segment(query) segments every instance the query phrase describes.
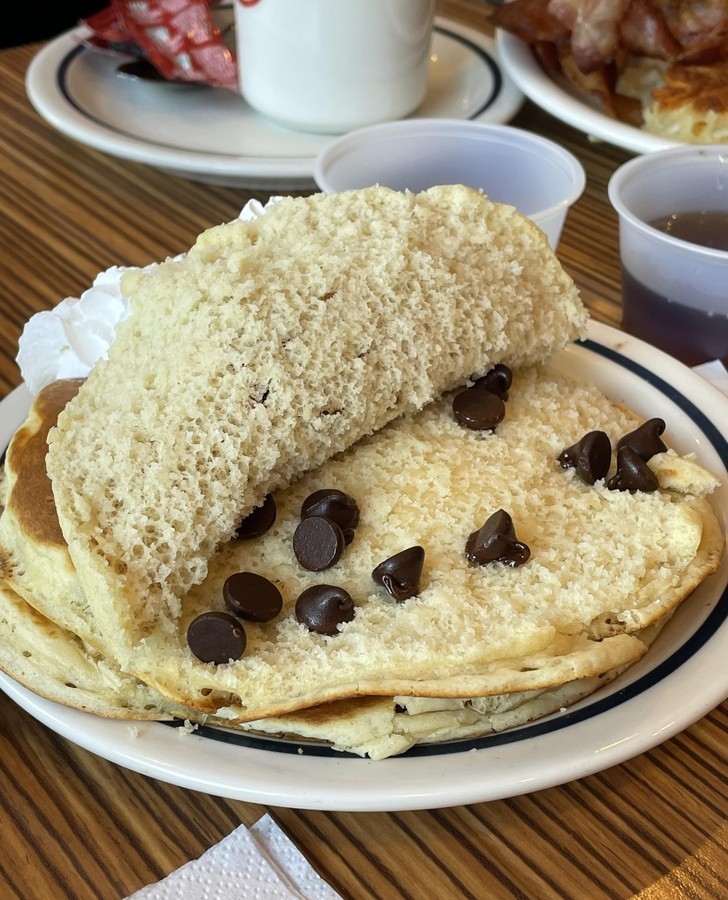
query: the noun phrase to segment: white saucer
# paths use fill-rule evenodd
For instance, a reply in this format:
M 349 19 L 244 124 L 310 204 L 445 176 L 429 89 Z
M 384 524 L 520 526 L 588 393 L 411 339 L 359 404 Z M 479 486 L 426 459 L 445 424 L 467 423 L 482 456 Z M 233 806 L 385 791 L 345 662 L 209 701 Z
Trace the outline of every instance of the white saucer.
M 40 116 L 66 136 L 111 155 L 146 164 L 192 180 L 238 187 L 251 186 L 291 189 L 315 188 L 312 172 L 316 154 L 334 137 L 288 130 L 276 125 L 253 111 L 237 94 L 223 89 L 137 80 L 119 76 L 116 69 L 125 58 L 83 48 L 81 40 L 89 31 L 84 27 L 65 33 L 46 45 L 31 62 L 26 77 L 27 95 Z M 523 94 L 499 67 L 492 38 L 446 18 L 437 17 L 433 38 L 428 95 L 414 117 L 456 118 L 499 123 L 510 121 L 523 103 Z

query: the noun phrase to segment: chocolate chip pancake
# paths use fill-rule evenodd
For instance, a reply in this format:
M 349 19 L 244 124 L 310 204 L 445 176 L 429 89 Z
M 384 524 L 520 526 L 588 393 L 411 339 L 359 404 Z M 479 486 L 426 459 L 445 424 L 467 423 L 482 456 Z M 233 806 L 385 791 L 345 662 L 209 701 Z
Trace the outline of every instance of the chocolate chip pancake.
M 238 725 L 171 701 L 146 684 L 125 673 L 99 651 L 40 612 L 0 580 L 0 669 L 34 692 L 57 703 L 105 717 L 132 720 L 174 720 L 243 730 L 249 733 L 327 742 L 339 750 L 379 759 L 403 752 L 414 744 L 463 739 L 518 726 L 568 706 L 614 679 L 622 670 L 616 669 L 549 689 L 480 698 L 450 699 L 399 697 L 365 697 L 328 703 L 293 713 Z M 0 517 L 0 534 L 6 547 L 12 543 L 13 551 L 2 556 L 9 563 L 4 574 L 40 607 L 57 616 L 65 607 L 55 601 L 54 591 L 77 593 L 78 587 L 52 502 L 51 486 L 44 467 L 46 435 L 63 407 L 77 391 L 81 381 L 57 381 L 39 394 L 30 411 L 28 420 L 15 435 L 7 454 L 9 477 L 3 481 L 2 505 L 8 507 Z M 251 517 L 239 533 L 241 538 L 253 539 L 274 522 L 276 505 L 269 501 L 265 518 Z M 317 501 L 331 514 L 331 491 Z M 49 567 L 56 573 L 52 579 L 32 577 L 47 574 Z
M 0 559 L 6 587 L 61 629 L 85 658 L 102 660 L 120 680 L 106 699 L 112 710 L 127 689 L 165 714 L 173 708 L 238 727 L 289 730 L 326 735 L 338 746 L 365 747 L 360 735 L 369 727 L 368 753 L 384 756 L 409 742 L 517 724 L 585 694 L 644 656 L 651 635 L 719 564 L 724 540 L 706 497 L 719 482 L 693 459 L 671 451 L 669 421 L 643 420 L 559 363 L 558 351 L 585 330 L 586 312 L 543 234 L 519 214 L 459 185 L 413 195 L 378 189 L 280 202 L 255 223 L 233 223 L 206 231 L 186 255 L 123 277 L 131 308 L 108 353 L 82 385 L 56 385 L 41 393 L 6 454 L 5 509 L 0 517 Z
M 716 480 L 694 461 L 664 451 L 652 456 L 650 469 L 665 486 L 649 493 L 607 488 L 617 474 L 614 458 L 608 461 L 610 476 L 593 484 L 559 460 L 576 436 L 596 425 L 609 430 L 613 446 L 640 421 L 593 389 L 544 367 L 517 373 L 508 393 L 506 417 L 493 433 L 465 429 L 453 416 L 452 396 L 384 430 L 274 496 L 275 520 L 267 533 L 251 532 L 226 544 L 214 558 L 209 578 L 185 599 L 185 616 L 177 635 L 158 634 L 141 644 L 132 674 L 164 696 L 159 707 L 183 707 L 190 720 L 212 714 L 231 723 L 249 720 L 254 730 L 289 731 L 322 738 L 335 720 L 352 736 L 375 709 L 383 733 L 400 735 L 379 748 L 406 745 L 415 723 L 395 716 L 395 700 L 406 711 L 405 696 L 436 699 L 448 712 L 449 728 L 422 729 L 421 741 L 435 733 L 457 735 L 493 729 L 492 709 L 481 719 L 473 698 L 511 696 L 494 702 L 509 714 L 500 721 L 515 723 L 565 704 L 564 696 L 578 699 L 645 652 L 644 629 L 664 618 L 717 564 L 723 540 L 701 494 L 712 490 Z M 227 612 L 226 581 L 239 572 L 254 573 L 279 587 L 283 607 L 271 623 L 240 622 L 248 641 L 242 659 L 220 665 L 200 662 L 188 643 L 186 626 L 199 615 Z M 359 514 L 351 539 L 334 565 L 319 574 L 300 565 L 292 539 L 312 498 L 331 491 L 356 499 Z M 525 565 L 472 564 L 464 554 L 467 537 L 488 508 L 507 505 L 532 555 Z M 355 617 L 329 634 L 318 634 L 296 619 L 296 599 L 308 586 L 334 582 L 355 598 Z M 372 573 L 402 545 L 422 546 L 426 554 L 415 592 L 400 601 Z M 21 511 L 12 494 L 22 497 L 15 446 L 8 453 L 10 495 L 0 523 L 0 536 L 15 532 L 32 510 Z M 52 423 L 52 402 L 41 394 L 16 447 L 25 447 L 33 431 L 43 433 Z M 26 579 L 25 596 L 48 616 L 54 617 L 53 583 L 36 592 Z M 52 549 L 68 590 L 73 590 L 73 567 L 62 543 Z M 355 704 L 322 709 L 321 701 L 382 694 L 383 703 L 368 699 L 358 715 Z M 37 529 L 16 540 L 29 558 L 46 558 L 50 548 L 28 539 Z M 287 723 L 287 713 L 315 705 L 318 709 L 296 717 Z M 49 391 L 62 406 L 63 387 Z M 388 571 L 402 584 L 397 567 Z M 30 467 L 18 466 L 31 479 Z
M 131 315 L 119 325 L 107 359 L 99 362 L 50 435 L 48 461 L 59 519 L 97 630 L 121 658 L 154 628 L 176 629 L 185 593 L 205 577 L 210 558 L 234 532 L 239 518 L 277 489 L 401 415 L 417 409 L 496 364 L 523 365 L 540 362 L 585 333 L 587 315 L 575 287 L 539 229 L 520 213 L 460 184 L 414 194 L 375 187 L 338 194 L 282 199 L 254 222 L 237 221 L 206 230 L 185 255 L 123 275 L 122 291 L 131 301 Z

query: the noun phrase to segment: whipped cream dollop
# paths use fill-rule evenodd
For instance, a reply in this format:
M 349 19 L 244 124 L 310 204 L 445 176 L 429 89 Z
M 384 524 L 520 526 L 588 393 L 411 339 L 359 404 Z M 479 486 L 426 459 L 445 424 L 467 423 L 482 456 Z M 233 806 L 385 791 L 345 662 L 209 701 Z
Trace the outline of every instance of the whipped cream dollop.
M 131 302 L 121 291 L 122 276 L 130 267 L 114 266 L 99 274 L 94 280 L 93 285 L 78 297 L 67 297 L 51 310 L 38 312 L 27 322 L 19 340 L 19 351 L 16 358 L 23 380 L 34 397 L 43 387 L 59 379 L 86 377 L 97 362 L 106 358 L 118 326 L 131 312 Z M 281 197 L 271 197 L 265 205 L 256 200 L 249 201 L 240 214 L 239 220 L 250 221 L 262 216 L 269 205 L 278 201 Z
M 92 286 L 78 298 L 68 297 L 51 310 L 37 313 L 27 322 L 19 339 L 19 351 L 16 358 L 24 381 L 32 394 L 36 395 L 44 386 L 58 379 L 86 377 L 97 360 L 105 357 L 113 340 L 117 324 L 129 315 L 129 299 L 122 296 L 120 284 L 126 268 L 114 266 L 96 276 Z

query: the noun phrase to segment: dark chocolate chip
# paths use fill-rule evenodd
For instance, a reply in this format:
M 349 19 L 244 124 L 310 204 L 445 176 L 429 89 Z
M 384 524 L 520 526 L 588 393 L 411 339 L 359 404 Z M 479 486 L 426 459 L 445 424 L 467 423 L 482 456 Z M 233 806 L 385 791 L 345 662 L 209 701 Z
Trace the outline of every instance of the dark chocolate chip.
M 240 658 L 244 652 L 247 640 L 243 625 L 237 619 L 225 612 L 209 611 L 197 616 L 190 624 L 187 631 L 188 646 L 194 655 L 203 662 L 220 665 Z
M 498 395 L 505 401 L 508 399 L 508 392 L 512 384 L 512 372 L 510 368 L 503 364 L 497 364 L 483 376 L 475 381 L 474 387 L 488 390 Z
M 625 446 L 618 450 L 617 459 L 617 471 L 607 483 L 607 489 L 612 490 L 635 492 L 655 492 L 659 487 L 658 479 L 637 451 L 629 446 Z
M 351 543 L 357 526 L 359 522 L 359 509 L 355 500 L 343 491 L 331 488 L 318 490 L 309 495 L 302 504 L 300 514 L 301 519 L 313 516 L 323 516 L 337 523 L 343 532 L 346 544 Z
M 266 497 L 261 505 L 255 509 L 241 521 L 237 529 L 235 537 L 240 540 L 246 540 L 259 537 L 266 533 L 274 524 L 276 517 L 276 506 L 273 497 L 269 493 Z
M 578 442 L 563 450 L 558 457 L 558 461 L 563 468 L 573 467 L 584 482 L 591 485 L 607 475 L 610 466 L 612 449 L 610 439 L 604 431 L 591 431 L 583 436 Z
M 302 567 L 311 571 L 322 571 L 334 565 L 340 558 L 345 546 L 345 539 L 341 529 L 337 523 L 323 516 L 310 516 L 301 521 L 294 532 L 293 541 L 293 551 Z
M 229 576 L 224 583 L 222 592 L 225 603 L 234 614 L 245 620 L 257 622 L 265 622 L 269 621 L 279 614 L 282 608 L 283 602 L 281 594 L 277 586 L 264 577 L 255 573 L 246 571 L 235 573 Z
M 664 420 L 660 418 L 650 418 L 635 430 L 625 435 L 618 441 L 617 449 L 630 446 L 646 463 L 653 455 L 664 452 L 668 449 L 660 437 L 664 432 L 666 425 Z
M 332 635 L 337 633 L 339 624 L 350 621 L 354 618 L 355 610 L 352 599 L 348 592 L 342 588 L 333 585 L 322 584 L 311 586 L 303 591 L 296 602 L 295 611 L 297 621 L 303 624 L 311 631 L 321 634 Z
M 384 587 L 392 597 L 399 602 L 403 601 L 417 594 L 424 561 L 425 551 L 421 546 L 413 546 L 390 557 L 375 567 L 371 574 L 374 582 Z
M 505 413 L 505 404 L 502 398 L 489 390 L 473 386 L 457 394 L 452 402 L 452 408 L 456 421 L 462 426 L 474 430 L 493 430 L 503 420 Z
M 530 558 L 530 548 L 525 544 L 517 540 L 511 517 L 508 513 L 501 509 L 489 517 L 481 528 L 469 536 L 466 543 L 465 554 L 468 561 L 481 565 L 495 561 L 499 561 L 513 567 L 521 566 Z

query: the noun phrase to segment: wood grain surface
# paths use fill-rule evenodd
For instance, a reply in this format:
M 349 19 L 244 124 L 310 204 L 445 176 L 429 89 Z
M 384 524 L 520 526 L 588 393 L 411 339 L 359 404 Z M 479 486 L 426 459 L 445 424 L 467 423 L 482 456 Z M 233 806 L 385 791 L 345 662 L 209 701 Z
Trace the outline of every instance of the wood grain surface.
M 427 811 L 387 813 L 333 813 L 275 808 L 267 810 L 328 882 L 346 899 L 411 898 L 422 900 L 449 898 L 719 898 L 728 896 L 728 702 L 686 730 L 636 759 L 581 780 L 507 800 Z M 26 69 L 40 44 L 0 51 L 0 398 L 21 382 L 15 359 L 19 334 L 29 316 L 87 288 L 97 273 L 111 265 L 141 265 L 184 250 L 204 228 L 233 218 L 248 199 L 271 193 L 202 185 L 102 154 L 63 137 L 34 112 L 23 89 Z M 121 898 L 194 859 L 241 824 L 251 825 L 266 811 L 263 807 L 191 792 L 118 767 L 57 736 L 0 693 L 0 898 Z M 588 174 L 587 190 L 569 214 L 558 254 L 597 319 L 618 326 L 620 314 L 616 218 L 605 195 L 609 175 L 631 154 L 588 138 L 527 102 L 512 123 L 554 139 L 578 155 Z M 442 12 L 487 31 L 483 2 L 453 0 L 439 4 Z

